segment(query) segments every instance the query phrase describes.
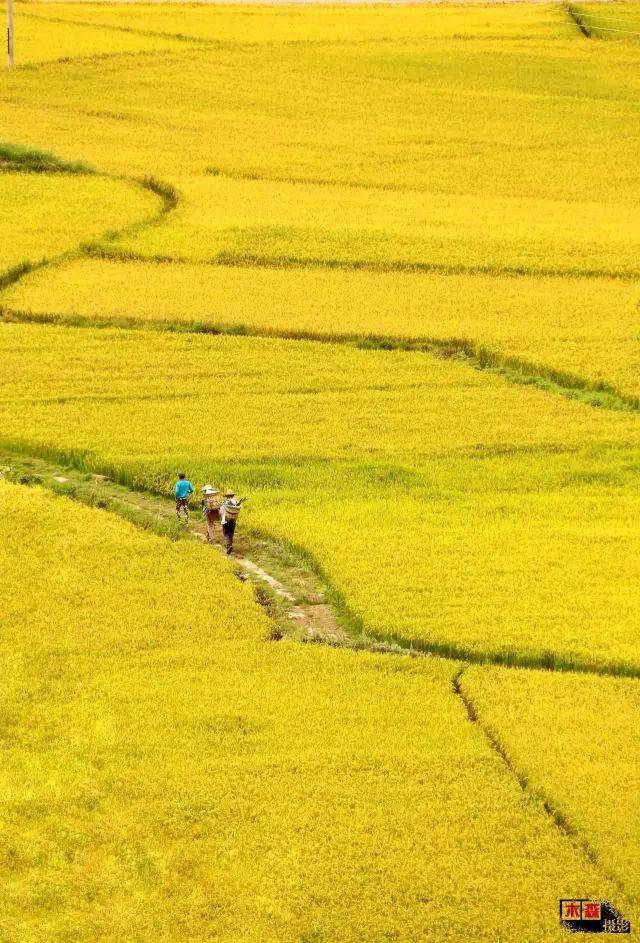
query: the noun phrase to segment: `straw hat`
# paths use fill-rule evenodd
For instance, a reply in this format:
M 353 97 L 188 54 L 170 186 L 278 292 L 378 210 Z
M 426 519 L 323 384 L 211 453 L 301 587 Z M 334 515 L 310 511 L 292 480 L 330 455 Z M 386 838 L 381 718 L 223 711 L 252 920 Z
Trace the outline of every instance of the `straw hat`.
M 203 493 L 206 494 L 215 494 L 219 493 L 218 490 L 211 485 L 207 483 L 202 489 Z
M 224 493 L 224 497 L 232 498 L 235 497 L 235 492 L 231 491 L 228 491 Z

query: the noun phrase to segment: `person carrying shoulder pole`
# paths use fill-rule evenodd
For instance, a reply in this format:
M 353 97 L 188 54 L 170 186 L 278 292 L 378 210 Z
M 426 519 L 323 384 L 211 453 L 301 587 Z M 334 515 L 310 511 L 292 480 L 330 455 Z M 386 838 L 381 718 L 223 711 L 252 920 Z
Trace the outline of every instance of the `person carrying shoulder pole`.
M 174 494 L 176 502 L 176 515 L 179 522 L 183 513 L 184 516 L 184 523 L 189 524 L 189 497 L 195 492 L 192 484 L 186 477 L 185 473 L 180 472 L 174 487 Z
M 203 487 L 202 491 L 203 497 L 201 503 L 203 516 L 205 520 L 207 532 L 207 539 L 211 544 L 214 540 L 215 534 L 215 525 L 220 522 L 221 517 L 220 512 L 222 501 L 219 490 L 208 484 Z
M 222 524 L 222 530 L 227 554 L 231 554 L 233 547 L 234 534 L 241 506 L 245 499 L 237 500 L 233 491 L 227 491 L 224 496 L 224 500 L 220 508 L 220 516 Z

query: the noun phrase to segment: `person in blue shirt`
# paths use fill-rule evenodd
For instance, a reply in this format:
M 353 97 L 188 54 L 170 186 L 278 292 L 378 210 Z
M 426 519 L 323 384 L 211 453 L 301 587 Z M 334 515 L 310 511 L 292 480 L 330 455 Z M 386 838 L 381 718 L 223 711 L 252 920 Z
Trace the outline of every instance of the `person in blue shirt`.
M 179 522 L 183 513 L 185 525 L 189 522 L 189 496 L 194 493 L 194 487 L 186 477 L 185 473 L 180 472 L 174 487 L 174 494 L 176 502 L 176 515 Z

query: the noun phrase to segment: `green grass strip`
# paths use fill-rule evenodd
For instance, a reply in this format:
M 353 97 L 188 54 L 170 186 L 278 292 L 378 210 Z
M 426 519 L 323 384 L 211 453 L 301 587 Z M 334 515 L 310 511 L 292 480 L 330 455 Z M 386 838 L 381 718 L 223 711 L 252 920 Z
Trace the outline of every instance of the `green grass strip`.
M 474 369 L 489 372 L 517 385 L 533 387 L 544 392 L 565 397 L 591 407 L 627 412 L 640 412 L 640 397 L 624 393 L 604 381 L 593 381 L 575 374 L 499 352 L 466 338 L 428 338 L 416 339 L 383 335 L 367 335 L 348 333 L 321 333 L 312 331 L 259 328 L 241 323 L 156 320 L 151 321 L 133 316 L 97 318 L 74 314 L 23 311 L 0 305 L 0 318 L 5 321 L 58 325 L 83 328 L 112 328 L 147 331 L 268 338 L 286 341 L 303 341 L 326 344 L 340 344 L 366 350 L 429 354 L 443 360 L 462 363 Z M 11 281 L 16 281 L 29 270 L 19 271 Z
M 85 161 L 67 161 L 58 157 L 52 153 L 0 140 L 0 171 L 11 172 L 40 173 L 57 173 L 90 175 L 96 173 L 95 169 Z

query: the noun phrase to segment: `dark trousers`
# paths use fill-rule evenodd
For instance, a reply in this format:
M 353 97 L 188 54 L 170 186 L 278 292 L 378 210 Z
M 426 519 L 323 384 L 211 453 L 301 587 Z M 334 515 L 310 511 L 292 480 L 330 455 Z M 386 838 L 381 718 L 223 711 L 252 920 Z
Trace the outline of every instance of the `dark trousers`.
M 183 513 L 186 521 L 188 522 L 189 518 L 189 503 L 188 498 L 176 498 L 176 514 L 179 521 L 181 518 L 181 512 Z
M 227 553 L 231 553 L 233 546 L 233 542 L 236 525 L 236 520 L 227 520 L 222 526 L 222 530 Z

